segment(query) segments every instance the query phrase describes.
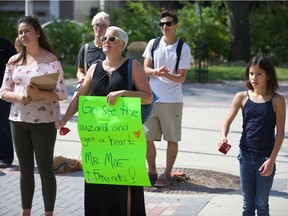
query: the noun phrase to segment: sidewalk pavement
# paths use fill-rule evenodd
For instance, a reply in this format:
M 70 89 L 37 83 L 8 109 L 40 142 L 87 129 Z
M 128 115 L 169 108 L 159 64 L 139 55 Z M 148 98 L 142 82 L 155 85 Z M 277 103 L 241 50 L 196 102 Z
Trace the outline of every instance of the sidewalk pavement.
M 241 82 L 235 81 L 226 81 L 228 82 L 210 83 L 205 84 L 197 83 L 186 83 L 183 85 L 184 99 L 184 104 L 182 130 L 182 140 L 179 144 L 179 152 L 174 168 L 183 168 L 200 169 L 210 171 L 216 171 L 239 176 L 237 156 L 238 152 L 238 143 L 241 133 L 242 120 L 240 111 L 230 128 L 229 141 L 232 145 L 231 150 L 225 156 L 217 151 L 217 144 L 219 137 L 221 125 L 228 111 L 234 95 L 237 91 L 244 90 L 241 86 Z M 193 193 L 180 193 L 182 194 L 145 192 L 146 211 L 148 216 L 168 215 L 179 216 L 209 216 L 220 215 L 222 216 L 241 215 L 242 207 L 242 198 L 240 190 L 230 192 L 210 193 L 203 193 L 200 191 Z M 72 172 L 74 173 L 57 174 L 57 197 L 54 215 L 63 216 L 79 216 L 84 215 L 83 202 L 83 195 L 84 181 L 82 172 Z M 273 186 L 270 198 L 270 212 L 271 216 L 282 216 L 287 215 L 288 209 L 288 133 L 286 132 L 286 136 L 281 150 L 277 159 L 277 169 Z M 17 158 L 9 169 L 0 169 L 0 216 L 13 216 L 19 215 L 20 209 L 19 180 L 19 170 Z M 78 135 L 77 128 L 77 114 L 67 125 L 72 131 L 65 136 L 57 136 L 55 151 L 55 156 L 60 155 L 70 158 L 78 159 L 81 151 L 81 146 Z M 32 209 L 33 215 L 43 215 L 44 210 L 39 176 L 35 167 L 36 186 Z M 157 165 L 160 167 L 165 167 L 166 153 L 166 144 L 164 141 L 157 143 Z M 285 97 L 288 102 L 288 82 L 280 82 L 280 91 Z M 67 79 L 66 84 L 71 98 L 76 81 Z M 69 100 L 61 102 L 61 112 L 64 113 L 69 103 Z M 286 122 L 286 131 L 288 127 Z

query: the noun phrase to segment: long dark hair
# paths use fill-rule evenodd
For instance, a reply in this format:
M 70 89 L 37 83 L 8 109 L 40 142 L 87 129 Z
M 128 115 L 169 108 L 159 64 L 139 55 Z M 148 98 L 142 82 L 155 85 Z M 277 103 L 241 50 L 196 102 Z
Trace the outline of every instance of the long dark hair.
M 249 80 L 249 73 L 250 67 L 254 66 L 258 66 L 260 68 L 265 71 L 268 78 L 267 87 L 268 92 L 274 93 L 279 87 L 276 75 L 276 71 L 274 66 L 271 61 L 267 58 L 263 56 L 258 55 L 258 56 L 253 57 L 247 65 L 245 72 L 245 75 L 244 86 L 251 90 L 253 90 L 253 87 Z
M 35 30 L 35 31 L 39 33 L 40 35 L 38 39 L 39 46 L 47 50 L 55 55 L 55 54 L 50 45 L 39 22 L 37 18 L 33 16 L 25 16 L 18 21 L 18 28 L 21 23 L 27 23 L 31 25 Z M 15 64 L 21 61 L 22 59 L 22 63 L 24 66 L 27 62 L 27 58 L 26 60 L 27 54 L 27 50 L 25 46 L 24 45 L 19 53 L 19 55 L 17 58 L 12 64 Z

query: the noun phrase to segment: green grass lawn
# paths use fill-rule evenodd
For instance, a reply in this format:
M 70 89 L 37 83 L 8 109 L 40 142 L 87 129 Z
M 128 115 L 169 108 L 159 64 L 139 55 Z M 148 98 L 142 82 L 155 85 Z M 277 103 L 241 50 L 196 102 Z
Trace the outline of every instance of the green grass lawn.
M 243 80 L 244 78 L 246 66 L 220 66 L 216 65 L 218 66 L 208 66 L 208 77 L 209 81 L 232 80 Z M 278 80 L 288 80 L 288 68 L 276 68 L 277 76 Z M 187 76 L 187 80 L 193 81 L 197 80 L 196 77 L 195 72 L 195 68 L 193 68 L 188 72 Z
M 77 67 L 76 65 L 72 65 L 62 64 L 62 66 L 64 73 L 64 77 L 67 78 L 76 78 Z
M 209 81 L 230 80 L 243 80 L 244 75 L 246 66 L 215 66 L 211 65 L 213 66 L 208 66 L 208 73 Z M 76 78 L 76 74 L 77 68 L 75 65 L 70 65 L 62 64 L 62 65 L 64 72 L 65 78 Z M 288 80 L 288 68 L 276 68 L 278 81 L 279 80 Z M 187 75 L 187 81 L 196 81 L 195 70 L 194 66 L 189 71 Z

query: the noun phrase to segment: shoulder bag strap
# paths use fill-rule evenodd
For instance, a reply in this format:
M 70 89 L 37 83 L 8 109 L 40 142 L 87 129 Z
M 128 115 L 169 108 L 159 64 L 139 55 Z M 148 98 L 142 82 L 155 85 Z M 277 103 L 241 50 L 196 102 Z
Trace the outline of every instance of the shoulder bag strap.
M 128 90 L 132 91 L 132 61 L 134 60 L 129 58 L 128 61 Z
M 88 46 L 90 44 L 86 43 L 84 47 L 84 71 L 86 75 L 87 69 L 87 60 Z

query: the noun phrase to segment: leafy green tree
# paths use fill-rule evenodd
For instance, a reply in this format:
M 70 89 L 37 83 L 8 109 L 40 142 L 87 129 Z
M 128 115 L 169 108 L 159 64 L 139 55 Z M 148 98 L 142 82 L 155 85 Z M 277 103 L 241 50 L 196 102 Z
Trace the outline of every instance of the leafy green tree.
M 110 13 L 111 19 L 113 25 L 118 26 L 124 29 L 127 33 L 129 37 L 129 43 L 136 41 L 144 41 L 148 42 L 149 40 L 158 36 L 161 34 L 158 24 L 159 20 L 159 10 L 155 9 L 149 2 L 145 2 L 141 1 L 137 2 L 128 1 L 123 9 L 117 8 L 112 8 Z
M 22 14 L 18 12 L 7 12 L 1 11 L 0 16 L 0 21 L 1 19 L 0 26 L 1 31 L 0 36 L 8 40 L 12 43 L 14 43 L 15 39 L 17 36 L 17 23 L 18 19 L 22 16 Z
M 208 59 L 213 60 L 219 59 L 224 60 L 228 58 L 229 52 L 229 44 L 228 46 L 229 36 L 228 29 L 226 24 L 227 22 L 227 17 L 225 8 L 223 6 L 222 2 L 218 1 L 212 1 L 209 6 L 205 6 L 199 2 L 198 6 L 197 3 L 193 4 L 186 2 L 183 3 L 184 7 L 176 11 L 179 21 L 178 35 L 186 41 L 190 47 L 195 57 L 197 45 L 202 38 L 201 33 L 201 25 L 203 26 L 203 40 L 207 47 L 208 51 Z M 203 24 L 201 24 L 201 14 L 203 18 Z
M 60 61 L 63 61 L 67 63 L 74 64 L 75 64 L 77 54 L 81 45 L 83 42 L 85 35 L 85 29 L 83 26 L 76 23 L 71 20 L 67 19 L 65 20 L 61 20 L 53 19 L 51 23 L 44 28 L 44 30 L 46 34 Z
M 251 21 L 251 44 L 252 54 L 262 53 L 266 55 L 272 59 L 275 64 L 282 64 L 288 62 L 288 27 L 288 6 L 287 2 L 268 2 L 260 5 L 252 10 L 250 17 Z
M 137 2 L 128 1 L 124 8 L 112 8 L 110 14 L 113 25 L 119 26 L 127 32 L 129 36 L 129 43 L 136 41 L 147 41 L 162 34 L 158 25 L 160 12 L 166 8 L 155 9 L 157 8 L 152 7 L 150 3 L 141 1 Z M 229 49 L 228 43 L 229 37 L 228 30 L 226 26 L 227 16 L 225 8 L 221 1 L 216 1 L 203 8 L 202 9 L 204 24 L 203 26 L 204 30 L 204 40 L 208 48 L 209 59 L 225 59 L 228 57 Z M 175 10 L 179 20 L 179 26 L 177 34 L 190 46 L 193 55 L 195 55 L 196 46 L 200 39 L 200 16 L 195 5 L 183 0 L 181 9 Z

